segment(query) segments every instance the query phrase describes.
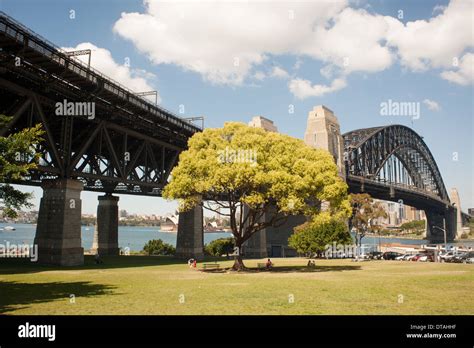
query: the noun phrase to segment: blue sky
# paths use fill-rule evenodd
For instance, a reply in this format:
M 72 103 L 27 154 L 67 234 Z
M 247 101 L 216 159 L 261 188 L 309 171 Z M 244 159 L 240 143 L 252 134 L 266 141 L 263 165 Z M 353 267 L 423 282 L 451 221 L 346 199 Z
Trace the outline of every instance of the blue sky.
M 296 6 L 291 2 L 260 3 L 254 8 L 238 1 L 216 9 L 211 1 L 201 5 L 193 2 L 152 2 L 146 7 L 142 1 L 82 0 L 0 0 L 2 10 L 57 45 L 72 48 L 93 46 L 93 64 L 108 75 L 133 89 L 153 88 L 158 90 L 162 106 L 177 113 L 181 104 L 185 107 L 185 116 L 205 116 L 205 127 L 219 127 L 229 120 L 247 122 L 255 115 L 262 115 L 273 120 L 281 132 L 303 139 L 308 112 L 316 105 L 325 104 L 338 116 L 343 133 L 354 129 L 390 124 L 405 124 L 422 136 L 436 159 L 447 188 L 457 187 L 460 193 L 463 210 L 474 206 L 473 177 L 473 97 L 472 56 L 473 50 L 472 1 L 322 1 L 316 5 L 308 1 Z M 177 205 L 158 198 L 121 196 L 120 207 L 131 212 L 161 214 L 172 211 Z M 394 101 L 417 102 L 421 105 L 421 118 L 413 120 L 410 116 L 380 116 L 380 104 L 390 99 Z M 83 192 L 83 213 L 96 213 L 97 194 Z M 276 26 L 270 14 L 279 9 L 276 15 L 294 16 L 294 21 L 285 29 Z M 34 189 L 37 205 L 41 196 L 41 189 Z M 238 68 L 231 66 L 236 56 L 239 60 Z M 288 113 L 289 105 L 294 105 L 294 114 Z M 354 22 L 365 28 L 357 32 Z M 116 75 L 117 67 L 122 68 L 123 75 Z M 341 63 L 348 56 L 348 66 Z M 127 60 L 131 63 L 129 68 L 123 65 Z M 459 64 L 450 63 L 454 57 Z M 76 16 L 70 19 L 72 9 Z

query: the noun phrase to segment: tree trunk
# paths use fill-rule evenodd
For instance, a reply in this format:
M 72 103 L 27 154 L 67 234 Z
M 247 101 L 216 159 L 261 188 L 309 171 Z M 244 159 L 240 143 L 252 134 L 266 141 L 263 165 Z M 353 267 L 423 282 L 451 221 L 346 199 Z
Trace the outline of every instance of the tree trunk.
M 234 264 L 232 268 L 233 270 L 238 271 L 242 271 L 246 269 L 244 265 L 243 260 L 241 255 L 237 255 L 235 258 Z

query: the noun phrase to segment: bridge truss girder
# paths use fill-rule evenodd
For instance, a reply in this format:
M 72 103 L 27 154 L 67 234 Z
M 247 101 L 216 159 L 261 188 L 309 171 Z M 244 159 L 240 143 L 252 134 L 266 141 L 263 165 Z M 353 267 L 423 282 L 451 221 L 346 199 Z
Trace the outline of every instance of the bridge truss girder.
M 5 80 L 0 76 L 0 113 L 14 116 L 8 126 L 0 131 L 2 137 L 40 123 L 44 131 L 43 140 L 36 150 L 41 155 L 38 167 L 20 182 L 15 183 L 39 186 L 44 179 L 63 178 L 76 178 L 83 182 L 85 190 L 115 193 L 160 196 L 163 188 L 166 184 L 170 172 L 177 161 L 181 148 L 124 126 L 106 120 L 100 117 L 90 120 L 84 117 L 59 116 L 54 113 L 54 101 Z

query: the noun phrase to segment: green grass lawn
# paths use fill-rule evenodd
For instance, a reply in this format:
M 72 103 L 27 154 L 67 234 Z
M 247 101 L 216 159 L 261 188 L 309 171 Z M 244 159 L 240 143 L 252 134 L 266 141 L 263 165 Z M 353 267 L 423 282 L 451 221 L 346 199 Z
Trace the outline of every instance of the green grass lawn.
M 0 313 L 15 314 L 353 314 L 474 314 L 474 265 L 426 263 L 391 261 L 352 262 L 348 260 L 316 260 L 317 266 L 314 270 L 306 267 L 307 260 L 300 258 L 272 259 L 276 266 L 273 271 L 259 271 L 255 269 L 245 273 L 225 272 L 202 272 L 189 268 L 185 262 L 164 257 L 126 256 L 105 258 L 104 265 L 94 265 L 92 257 L 85 256 L 85 266 L 72 268 L 46 267 L 32 264 L 25 260 L 0 259 Z M 255 268 L 260 260 L 245 260 L 246 266 Z M 230 267 L 233 261 L 219 261 L 222 267 Z M 75 303 L 70 299 L 75 295 Z

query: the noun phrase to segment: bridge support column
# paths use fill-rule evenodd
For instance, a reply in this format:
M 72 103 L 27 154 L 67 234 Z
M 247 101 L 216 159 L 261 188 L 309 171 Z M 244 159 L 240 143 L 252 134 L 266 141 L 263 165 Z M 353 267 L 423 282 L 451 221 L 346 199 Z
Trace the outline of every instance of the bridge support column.
M 456 209 L 456 214 L 455 212 L 456 218 L 456 239 L 460 239 L 463 233 L 462 220 L 462 212 L 460 198 L 458 192 L 456 188 L 452 188 L 450 198 L 451 196 L 451 202 L 455 205 Z
M 294 228 L 302 224 L 308 220 L 304 215 L 296 215 L 294 216 L 289 216 L 284 223 L 277 226 L 269 226 L 251 236 L 245 244 L 245 250 L 244 248 L 245 257 L 254 258 L 277 257 L 281 257 L 296 256 L 296 251 L 288 247 L 288 239 L 293 233 Z M 269 215 L 265 214 L 263 218 L 268 219 L 277 211 L 276 206 L 269 210 Z
M 203 228 L 203 210 L 200 205 L 188 211 L 178 213 L 179 215 L 176 249 L 176 257 L 186 259 L 191 258 L 202 259 L 204 255 L 203 250 L 204 241 Z
M 264 229 L 259 231 L 254 234 L 247 240 L 245 244 L 244 255 L 247 258 L 263 258 L 267 257 L 267 252 L 266 233 L 266 229 Z
M 118 205 L 119 197 L 106 194 L 106 195 L 98 197 L 99 203 L 97 210 L 97 227 L 94 233 L 94 243 L 91 251 L 100 255 L 119 255 L 118 238 Z
M 434 243 L 444 243 L 444 233 L 442 229 L 446 229 L 446 241 L 448 242 L 453 241 L 456 235 L 456 214 L 455 210 L 450 208 L 445 211 L 444 213 L 438 212 L 425 211 L 427 221 L 426 228 L 426 238 L 429 242 Z
M 70 179 L 60 179 L 56 180 L 47 180 L 42 183 L 43 195 L 40 204 L 36 235 L 34 243 L 38 246 L 38 262 L 42 264 L 50 264 L 64 266 L 73 266 L 82 265 L 84 261 L 83 249 L 81 243 L 81 203 L 80 194 L 83 188 L 82 182 Z
M 267 257 L 266 228 L 253 234 L 243 245 L 243 250 L 245 258 L 262 258 Z M 246 204 L 245 206 L 244 204 L 243 211 L 244 218 L 247 216 L 249 208 Z M 263 215 L 262 220 L 265 219 L 265 215 Z
M 446 221 L 446 228 L 448 237 L 448 241 L 452 241 L 458 237 L 457 232 L 458 234 L 457 213 L 457 209 L 450 208 L 446 211 L 445 215 Z

